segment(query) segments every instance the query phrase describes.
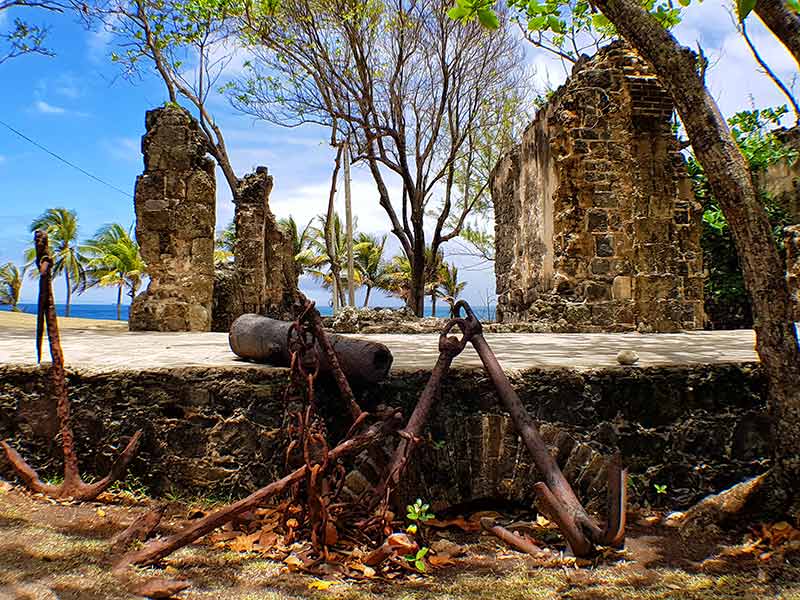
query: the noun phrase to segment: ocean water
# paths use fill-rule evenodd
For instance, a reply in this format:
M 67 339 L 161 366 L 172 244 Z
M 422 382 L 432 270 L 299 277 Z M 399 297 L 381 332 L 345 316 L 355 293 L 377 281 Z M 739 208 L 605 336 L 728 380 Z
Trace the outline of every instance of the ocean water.
M 116 320 L 116 304 L 71 304 L 70 317 L 109 320 Z M 494 316 L 494 307 L 485 307 L 473 306 L 476 316 L 483 321 L 492 320 Z M 36 304 L 22 303 L 17 306 L 24 312 L 35 314 L 37 309 Z M 448 317 L 448 306 L 437 305 L 437 317 Z M 332 307 L 316 305 L 322 316 L 328 316 L 332 314 Z M 129 305 L 121 305 L 121 320 L 128 321 Z M 57 316 L 65 316 L 65 305 L 56 304 Z M 431 306 L 426 306 L 425 312 L 427 316 L 431 316 Z M 0 310 L 9 310 L 8 306 L 0 306 Z M 398 308 L 396 305 L 389 308 Z

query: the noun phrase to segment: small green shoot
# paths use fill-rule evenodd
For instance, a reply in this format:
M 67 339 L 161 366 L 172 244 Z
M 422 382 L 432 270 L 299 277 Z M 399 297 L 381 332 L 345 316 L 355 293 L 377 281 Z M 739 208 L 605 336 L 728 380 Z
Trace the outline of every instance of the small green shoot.
M 432 519 L 435 517 L 428 512 L 430 505 L 428 504 L 424 504 L 421 499 L 418 498 L 415 503 L 411 505 L 407 505 L 407 517 L 410 521 L 417 522 L 424 522 Z
M 411 554 L 404 557 L 406 561 L 412 563 L 417 570 L 424 573 L 426 571 L 426 567 L 424 559 L 429 550 L 428 546 L 423 548 L 419 549 L 415 555 Z
M 667 485 L 665 484 L 654 484 L 654 488 L 655 488 L 657 494 L 662 495 L 666 494 L 667 492 Z

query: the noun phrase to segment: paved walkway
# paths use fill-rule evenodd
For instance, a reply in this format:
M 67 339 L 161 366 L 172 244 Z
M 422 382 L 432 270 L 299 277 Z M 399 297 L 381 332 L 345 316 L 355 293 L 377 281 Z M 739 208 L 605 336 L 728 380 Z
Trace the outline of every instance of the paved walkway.
M 487 339 L 505 369 L 518 370 L 533 367 L 571 367 L 581 369 L 616 366 L 616 354 L 623 349 L 635 350 L 640 356 L 638 366 L 756 361 L 753 332 L 748 330 L 713 332 L 702 331 L 671 334 L 486 334 Z M 264 367 L 239 360 L 229 349 L 226 333 L 162 333 L 69 329 L 62 330 L 62 344 L 67 364 L 72 367 L 99 371 L 197 366 L 235 366 L 255 368 Z M 394 356 L 393 371 L 431 369 L 438 353 L 436 335 L 398 335 L 365 336 L 388 345 Z M 0 364 L 35 364 L 35 350 L 33 329 L 5 326 L 0 323 Z M 469 345 L 455 361 L 455 367 L 480 366 L 479 357 Z

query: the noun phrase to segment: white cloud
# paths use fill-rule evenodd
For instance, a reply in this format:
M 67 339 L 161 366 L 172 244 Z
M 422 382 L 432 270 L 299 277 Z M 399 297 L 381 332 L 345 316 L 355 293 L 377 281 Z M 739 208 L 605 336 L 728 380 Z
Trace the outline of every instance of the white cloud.
M 34 104 L 37 111 L 44 114 L 64 114 L 67 110 L 58 106 L 52 105 L 42 100 L 37 100 Z
M 772 81 L 763 73 L 736 27 L 726 7 L 719 3 L 703 2 L 686 9 L 684 21 L 673 31 L 682 44 L 696 49 L 698 43 L 712 64 L 706 75 L 707 83 L 723 114 L 729 116 L 738 111 L 750 109 L 754 106 L 762 107 L 786 103 L 786 99 Z M 791 85 L 797 74 L 796 66 L 788 52 L 757 18 L 751 16 L 747 21 L 748 34 L 764 60 L 783 80 L 785 84 Z
M 141 161 L 141 149 L 139 140 L 131 137 L 119 137 L 111 140 L 107 140 L 103 144 L 107 149 L 110 155 L 115 159 L 127 161 Z

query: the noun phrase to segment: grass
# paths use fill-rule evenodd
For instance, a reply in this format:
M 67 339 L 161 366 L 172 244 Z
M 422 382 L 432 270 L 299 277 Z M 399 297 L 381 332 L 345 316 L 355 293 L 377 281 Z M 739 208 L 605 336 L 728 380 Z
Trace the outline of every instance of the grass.
M 286 571 L 285 565 L 250 554 L 241 554 L 200 544 L 188 546 L 173 554 L 161 568 L 137 569 L 127 581 L 133 584 L 154 576 L 191 580 L 192 588 L 179 596 L 186 599 L 285 600 L 300 598 L 343 600 L 484 600 L 547 600 L 554 599 L 585 600 L 684 600 L 763 599 L 800 600 L 800 568 L 785 566 L 776 572 L 732 568 L 721 574 L 704 573 L 698 568 L 648 567 L 634 560 L 580 569 L 568 566 L 544 568 L 520 555 L 508 560 L 499 560 L 491 553 L 482 559 L 397 583 L 376 579 L 359 582 L 339 582 L 325 590 L 312 589 L 317 577 Z M 56 505 L 23 494 L 15 489 L 0 494 L 0 598 L 44 598 L 56 596 L 78 600 L 132 599 L 125 584 L 110 573 L 107 540 L 145 508 L 122 505 L 93 505 Z M 135 494 L 135 481 L 132 488 L 122 489 Z

